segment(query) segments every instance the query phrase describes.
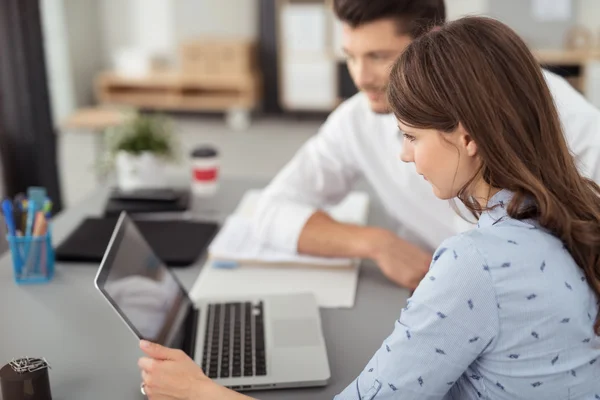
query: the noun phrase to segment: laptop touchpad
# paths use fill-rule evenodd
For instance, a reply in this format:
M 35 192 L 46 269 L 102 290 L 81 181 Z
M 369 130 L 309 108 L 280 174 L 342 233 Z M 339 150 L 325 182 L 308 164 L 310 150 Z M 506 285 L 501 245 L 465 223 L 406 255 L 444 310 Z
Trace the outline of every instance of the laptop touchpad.
M 320 345 L 320 334 L 317 322 L 313 319 L 275 319 L 273 323 L 274 347 L 295 347 L 316 346 Z

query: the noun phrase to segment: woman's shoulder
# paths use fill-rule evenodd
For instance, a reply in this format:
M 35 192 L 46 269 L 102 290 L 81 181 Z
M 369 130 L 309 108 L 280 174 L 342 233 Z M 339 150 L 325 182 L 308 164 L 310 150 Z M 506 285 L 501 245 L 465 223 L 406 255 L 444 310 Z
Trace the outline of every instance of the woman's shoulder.
M 483 263 L 487 271 L 501 270 L 544 262 L 547 258 L 560 259 L 564 263 L 571 263 L 572 259 L 561 241 L 556 237 L 544 230 L 536 226 L 518 221 L 507 220 L 492 226 L 481 228 L 475 228 L 445 240 L 435 252 L 434 259 L 440 258 L 443 253 L 449 251 L 453 254 L 465 253 L 469 255 L 468 262 L 462 265 L 478 264 Z

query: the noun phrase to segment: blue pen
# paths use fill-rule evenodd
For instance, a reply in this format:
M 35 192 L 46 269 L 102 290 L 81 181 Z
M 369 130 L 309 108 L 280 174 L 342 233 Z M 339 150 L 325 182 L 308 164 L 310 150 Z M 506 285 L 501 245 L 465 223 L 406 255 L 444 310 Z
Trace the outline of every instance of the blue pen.
M 2 203 L 2 209 L 5 219 L 7 225 L 8 231 L 11 236 L 16 236 L 16 228 L 15 223 L 13 217 L 13 212 L 12 203 L 9 199 L 5 199 Z
M 238 267 L 239 263 L 235 261 L 223 260 L 215 260 L 211 263 L 214 268 L 225 269 L 234 269 Z
M 14 262 L 17 266 L 22 266 L 21 256 L 18 245 L 19 244 L 15 244 L 16 238 L 15 239 L 16 233 L 15 223 L 13 217 L 13 210 L 12 203 L 9 199 L 5 199 L 2 203 L 2 208 L 10 237 L 9 242 L 11 245 L 11 249 Z

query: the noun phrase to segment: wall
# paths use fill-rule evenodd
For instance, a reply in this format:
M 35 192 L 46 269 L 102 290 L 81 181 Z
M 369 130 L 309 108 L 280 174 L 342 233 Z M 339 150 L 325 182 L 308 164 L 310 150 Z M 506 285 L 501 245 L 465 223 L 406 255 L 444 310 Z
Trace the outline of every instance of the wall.
M 175 17 L 177 22 L 175 28 L 175 37 L 179 41 L 188 39 L 203 35 L 237 38 L 258 38 L 258 19 L 259 7 L 258 0 L 175 0 Z
M 596 0 L 577 0 L 575 6 L 574 18 L 575 22 L 593 30 L 597 38 L 600 34 L 600 1 Z M 446 0 L 448 15 L 450 19 L 454 19 L 460 16 L 470 14 L 484 14 L 488 12 L 490 8 L 490 2 L 494 1 L 498 2 L 504 0 Z
M 500 16 L 511 25 L 515 25 L 515 29 L 523 31 L 518 32 L 526 37 L 532 35 L 532 41 L 545 45 L 555 47 L 563 45 L 562 34 L 553 36 L 557 32 L 552 32 L 553 27 L 549 25 L 544 26 L 548 31 L 545 32 L 544 29 L 528 29 L 522 20 L 528 15 L 530 15 L 531 0 L 523 1 L 523 0 L 507 2 L 504 0 L 446 0 L 448 15 L 449 19 L 455 19 L 461 16 L 472 14 L 495 14 L 492 16 Z M 596 0 L 571 0 L 573 4 L 573 20 L 564 24 L 555 29 L 561 29 L 565 26 L 575 24 L 580 25 L 591 30 L 595 42 L 600 49 L 600 1 Z
M 132 14 L 130 22 L 132 29 L 132 44 L 148 51 L 155 52 L 170 53 L 175 45 L 174 34 L 174 27 L 180 22 L 175 20 L 173 13 L 175 4 L 173 0 L 129 0 Z
M 101 53 L 102 46 L 100 30 L 99 12 L 97 0 L 64 0 L 64 5 L 68 41 L 75 96 L 75 102 L 78 107 L 92 104 L 95 100 L 94 96 L 93 81 L 98 72 L 103 69 L 103 61 Z
M 452 20 L 460 17 L 466 15 L 473 15 L 486 14 L 489 9 L 489 1 L 495 1 L 493 0 L 446 0 L 447 13 L 448 19 Z
M 50 96 L 52 113 L 52 117 L 55 125 L 66 118 L 75 108 L 75 95 L 73 87 L 73 79 L 70 58 L 65 18 L 64 0 L 43 0 L 40 4 L 40 8 L 42 20 L 42 26 L 46 59 L 47 76 L 49 85 Z
M 100 20 L 103 43 L 103 63 L 108 66 L 112 64 L 112 57 L 119 49 L 130 47 L 148 50 L 155 50 L 172 56 L 176 55 L 178 45 L 183 41 L 203 36 L 258 39 L 258 19 L 259 7 L 258 0 L 100 0 Z
M 596 0 L 579 0 L 580 2 L 578 9 L 575 15 L 577 22 L 582 25 L 591 30 L 594 36 L 594 39 L 600 42 L 600 1 Z M 600 43 L 598 43 L 598 47 L 600 48 Z
M 59 126 L 75 109 L 94 103 L 93 80 L 96 75 L 103 67 L 100 27 L 98 15 L 98 2 L 94 0 L 42 0 L 40 4 L 41 8 L 45 51 L 53 120 L 55 126 Z
M 114 51 L 131 45 L 133 33 L 133 26 L 131 22 L 131 18 L 134 3 L 129 0 L 99 0 L 99 18 L 102 48 L 102 57 L 104 66 L 109 67 L 112 63 L 112 55 Z

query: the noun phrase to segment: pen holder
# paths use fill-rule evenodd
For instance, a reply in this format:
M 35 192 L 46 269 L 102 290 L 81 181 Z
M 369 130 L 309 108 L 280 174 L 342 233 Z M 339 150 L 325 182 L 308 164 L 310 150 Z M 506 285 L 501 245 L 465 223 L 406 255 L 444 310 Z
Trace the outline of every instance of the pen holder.
M 10 250 L 13 263 L 14 279 L 17 284 L 27 284 L 44 283 L 48 282 L 53 278 L 55 258 L 50 229 L 46 234 L 39 236 L 17 236 L 7 235 Z

